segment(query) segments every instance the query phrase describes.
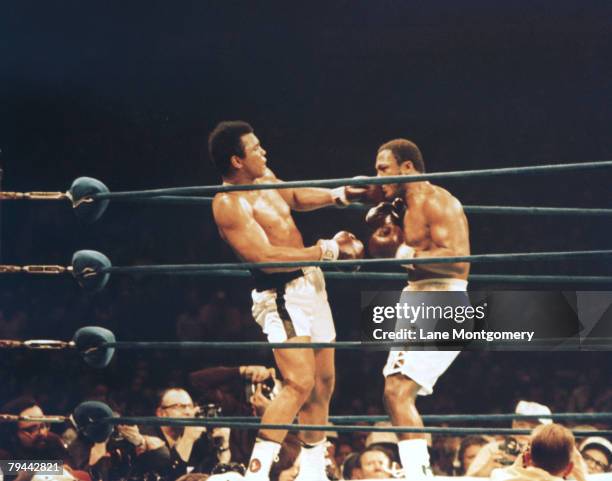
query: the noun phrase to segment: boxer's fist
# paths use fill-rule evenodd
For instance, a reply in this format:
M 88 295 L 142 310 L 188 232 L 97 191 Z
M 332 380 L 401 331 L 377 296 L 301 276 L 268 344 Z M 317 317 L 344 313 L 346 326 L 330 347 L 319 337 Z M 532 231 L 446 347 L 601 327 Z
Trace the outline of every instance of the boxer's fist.
M 400 245 L 395 253 L 395 258 L 400 259 L 413 259 L 416 255 L 416 250 L 411 246 L 405 243 L 400 244 Z M 408 270 L 414 270 L 415 268 L 413 264 L 401 264 L 402 267 Z
M 405 205 L 403 200 L 398 197 L 392 202 L 382 202 L 370 209 L 366 215 L 365 220 L 367 224 L 374 228 L 378 228 L 388 224 L 393 224 L 401 226 L 403 222 L 403 218 L 405 211 Z
M 392 204 L 388 202 L 382 202 L 368 210 L 366 215 L 365 220 L 368 225 L 373 228 L 377 228 L 382 226 L 388 223 L 391 224 L 395 222 L 392 216 L 393 211 Z
M 345 260 L 360 259 L 364 257 L 364 247 L 362 242 L 351 233 L 347 231 L 340 231 L 331 239 L 321 239 L 316 243 L 321 249 L 321 260 Z M 358 270 L 360 266 L 351 266 L 345 268 L 349 270 Z
M 395 257 L 398 247 L 404 242 L 403 229 L 394 223 L 388 223 L 383 226 L 376 229 L 370 238 L 368 244 L 368 251 L 371 257 L 376 258 L 391 258 Z
M 375 204 L 382 201 L 384 198 L 381 186 L 379 185 L 362 185 L 360 186 L 344 186 L 332 190 L 332 195 L 336 203 L 342 205 L 347 205 L 353 202 L 360 202 L 368 204 Z M 365 177 L 362 176 L 357 176 L 356 179 Z
M 355 235 L 347 231 L 339 231 L 332 239 L 338 244 L 339 250 L 338 260 L 355 259 L 362 259 L 364 256 L 364 245 Z
M 401 220 L 403 220 L 404 215 L 406 211 L 406 205 L 403 198 L 399 197 L 396 197 L 392 202 L 393 211 L 396 216 Z

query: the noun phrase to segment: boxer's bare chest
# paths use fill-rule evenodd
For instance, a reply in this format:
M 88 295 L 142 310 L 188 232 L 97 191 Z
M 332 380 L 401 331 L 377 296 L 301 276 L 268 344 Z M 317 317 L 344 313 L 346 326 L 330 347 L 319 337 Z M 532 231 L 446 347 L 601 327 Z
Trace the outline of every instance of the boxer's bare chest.
M 403 229 L 405 242 L 409 245 L 414 247 L 427 248 L 432 241 L 430 227 L 425 214 L 425 199 L 420 195 L 416 196 L 407 194 L 405 197 L 405 202 L 407 207 L 404 216 Z
M 255 221 L 262 227 L 271 243 L 275 245 L 295 245 L 296 241 L 301 243 L 301 235 L 297 229 L 292 217 L 290 207 L 280 194 L 274 190 L 265 190 L 251 193 L 246 199 L 250 206 Z

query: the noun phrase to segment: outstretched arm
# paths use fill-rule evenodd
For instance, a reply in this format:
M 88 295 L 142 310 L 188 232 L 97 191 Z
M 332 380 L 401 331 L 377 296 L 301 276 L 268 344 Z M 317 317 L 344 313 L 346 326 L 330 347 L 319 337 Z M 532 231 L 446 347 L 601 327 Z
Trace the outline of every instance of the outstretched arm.
M 298 211 L 309 211 L 336 204 L 335 198 L 331 189 L 317 188 L 300 188 L 298 189 L 292 189 L 292 202 L 288 202 L 292 209 Z
M 279 193 L 288 204 L 292 210 L 301 211 L 308 211 L 332 205 L 335 203 L 332 189 L 316 188 L 288 188 L 278 190 Z M 258 182 L 267 183 L 282 183 L 268 167 L 266 173 L 262 178 L 258 179 Z
M 365 185 L 363 186 L 341 186 L 333 189 L 319 188 L 299 188 L 279 189 L 279 193 L 293 210 L 300 211 L 309 211 L 332 205 L 346 206 L 352 202 L 358 201 L 370 204 L 379 202 L 381 199 L 381 190 L 379 186 Z M 266 175 L 260 179 L 261 182 L 282 183 L 269 168 Z

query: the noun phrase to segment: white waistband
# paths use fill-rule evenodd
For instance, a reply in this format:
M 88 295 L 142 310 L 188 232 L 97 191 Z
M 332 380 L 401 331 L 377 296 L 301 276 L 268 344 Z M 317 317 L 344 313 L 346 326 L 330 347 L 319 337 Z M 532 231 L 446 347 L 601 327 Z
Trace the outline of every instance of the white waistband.
M 416 281 L 410 281 L 403 290 L 406 291 L 466 291 L 468 284 L 467 280 L 452 278 L 434 278 L 430 279 L 424 279 Z

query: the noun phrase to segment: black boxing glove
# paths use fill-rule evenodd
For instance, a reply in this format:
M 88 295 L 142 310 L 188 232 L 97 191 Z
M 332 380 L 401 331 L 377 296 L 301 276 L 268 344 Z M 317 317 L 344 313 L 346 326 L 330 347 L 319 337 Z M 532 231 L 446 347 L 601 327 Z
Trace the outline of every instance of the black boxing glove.
M 405 202 L 399 197 L 390 202 L 382 202 L 370 209 L 366 215 L 365 220 L 367 224 L 374 228 L 378 228 L 390 223 L 400 226 L 402 225 L 405 211 Z

